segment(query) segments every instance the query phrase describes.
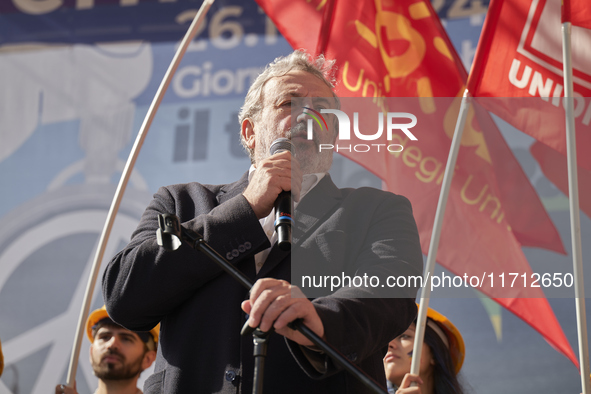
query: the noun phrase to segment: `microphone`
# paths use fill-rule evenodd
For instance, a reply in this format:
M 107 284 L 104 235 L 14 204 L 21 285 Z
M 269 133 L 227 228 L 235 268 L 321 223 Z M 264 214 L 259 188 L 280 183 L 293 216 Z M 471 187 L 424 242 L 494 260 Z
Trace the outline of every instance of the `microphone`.
M 291 196 L 291 192 L 283 191 L 278 196 L 274 204 L 275 212 L 275 219 L 274 224 L 278 239 L 278 245 L 281 250 L 288 251 L 291 249 L 292 234 L 293 212 L 293 202 Z M 270 145 L 270 155 L 288 150 L 295 156 L 295 147 L 289 139 L 285 138 L 278 138 Z

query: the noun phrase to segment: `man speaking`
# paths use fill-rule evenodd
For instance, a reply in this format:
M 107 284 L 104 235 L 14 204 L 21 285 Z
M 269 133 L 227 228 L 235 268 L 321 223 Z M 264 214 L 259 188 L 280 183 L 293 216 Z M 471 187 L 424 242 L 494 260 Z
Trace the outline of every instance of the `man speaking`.
M 242 144 L 250 154 L 252 166 L 237 183 L 221 185 L 203 185 L 196 182 L 160 188 L 144 213 L 131 241 L 107 266 L 103 280 L 103 293 L 110 316 L 118 323 L 133 330 L 148 330 L 161 322 L 160 348 L 154 374 L 145 382 L 144 393 L 252 393 L 254 363 L 252 337 L 239 335 L 244 322 L 263 331 L 275 330 L 269 339 L 263 389 L 267 393 L 364 393 L 368 390 L 352 376 L 338 368 L 302 335 L 287 326 L 292 320 L 299 319 L 386 388 L 382 360 L 389 341 L 404 331 L 416 317 L 415 290 L 411 290 L 406 298 L 383 298 L 371 288 L 344 287 L 327 296 L 309 300 L 291 281 L 292 254 L 309 257 L 346 275 L 422 275 L 422 257 L 418 234 L 410 204 L 406 198 L 374 189 L 337 189 L 327 173 L 332 163 L 332 151 L 318 149 L 320 144 L 334 144 L 336 136 L 336 127 L 314 128 L 313 138 L 308 140 L 304 117 L 292 111 L 292 99 L 316 110 L 338 107 L 331 80 L 333 63 L 296 51 L 269 64 L 249 89 L 239 116 Z M 183 226 L 203 235 L 206 242 L 256 283 L 250 293 L 203 254 L 184 244 L 172 253 L 157 244 L 158 214 L 177 214 Z M 290 252 L 279 248 L 274 230 L 274 203 L 283 191 L 291 192 L 295 204 L 294 241 Z M 271 155 L 270 146 L 279 138 L 290 138 L 296 149 L 296 157 L 287 149 Z

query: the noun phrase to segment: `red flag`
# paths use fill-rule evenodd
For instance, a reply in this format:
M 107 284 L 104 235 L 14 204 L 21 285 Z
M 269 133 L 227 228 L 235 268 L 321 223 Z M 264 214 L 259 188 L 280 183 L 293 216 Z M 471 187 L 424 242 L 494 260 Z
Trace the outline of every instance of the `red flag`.
M 530 135 L 566 156 L 566 146 L 564 112 L 562 106 L 564 93 L 560 15 L 560 3 L 555 0 L 492 0 L 490 4 L 468 83 L 468 87 L 473 96 L 487 97 L 479 100 L 487 109 L 501 117 L 520 130 Z M 591 31 L 583 29 L 572 30 L 572 57 L 575 98 L 575 122 L 579 166 L 591 171 L 591 51 Z M 582 2 L 574 0 L 570 6 L 582 7 Z
M 304 48 L 313 53 L 323 53 L 337 60 L 341 82 L 337 93 L 342 97 L 424 97 L 417 105 L 423 123 L 440 125 L 418 135 L 420 141 L 412 141 L 402 133 L 393 133 L 392 141 L 404 146 L 403 152 L 365 155 L 348 152 L 343 153 L 382 178 L 388 189 L 407 196 L 412 201 L 424 253 L 428 249 L 443 172 L 459 107 L 459 101 L 440 99 L 436 97 L 460 97 L 463 91 L 466 74 L 429 2 L 421 0 L 386 2 L 279 0 L 257 0 L 261 6 L 294 48 Z M 498 130 L 485 120 L 478 124 L 472 111 L 465 131 L 448 202 L 437 261 L 458 275 L 464 274 L 495 278 L 503 272 L 521 272 L 530 276 L 531 270 L 516 238 L 525 244 L 542 246 L 541 238 L 553 243 L 554 250 L 563 250 L 559 237 L 535 193 L 506 145 L 492 143 L 501 139 Z M 488 282 L 478 289 L 492 297 L 534 327 L 556 348 L 578 365 L 575 356 L 542 292 L 538 289 L 523 286 L 506 292 Z M 519 203 L 530 199 L 539 205 L 532 209 Z M 296 20 L 306 20 L 306 29 L 300 28 Z M 528 227 L 532 220 L 537 221 L 536 228 Z
M 530 148 L 531 153 L 539 164 L 545 176 L 566 195 L 569 196 L 568 187 L 567 164 L 567 158 L 556 151 L 539 142 L 535 142 Z M 591 217 L 591 172 L 579 167 L 578 170 L 579 200 L 580 208 L 587 216 Z
M 571 22 L 573 25 L 591 29 L 591 8 L 587 0 L 562 0 L 562 4 L 563 8 L 562 13 L 562 22 Z

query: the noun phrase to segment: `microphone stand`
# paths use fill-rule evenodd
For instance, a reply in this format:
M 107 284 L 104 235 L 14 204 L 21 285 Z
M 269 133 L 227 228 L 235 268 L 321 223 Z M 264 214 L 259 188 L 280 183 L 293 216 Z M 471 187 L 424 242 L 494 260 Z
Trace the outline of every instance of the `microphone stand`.
M 181 226 L 178 217 L 172 214 L 159 214 L 159 228 L 157 232 L 157 238 L 158 244 L 168 250 L 175 250 L 179 248 L 182 241 L 186 242 L 194 249 L 203 253 L 250 291 L 254 284 L 240 271 L 228 262 L 218 253 L 205 242 L 202 235 L 190 229 Z M 302 319 L 296 319 L 288 325 L 292 329 L 297 330 L 333 360 L 339 366 L 350 373 L 364 385 L 375 393 L 388 394 L 380 385 L 357 366 L 349 361 L 346 357 L 320 337 L 304 324 Z M 251 329 L 247 322 L 242 330 L 241 335 L 253 331 L 255 366 L 255 372 L 253 384 L 253 393 L 262 394 L 263 374 L 263 368 L 266 355 L 266 340 L 271 331 L 265 333 L 258 329 Z
M 266 358 L 268 337 L 269 338 L 274 329 L 270 329 L 268 332 L 264 332 L 257 327 L 252 333 L 254 346 L 253 353 L 255 363 L 254 367 L 253 382 L 253 394 L 263 394 L 264 370 L 264 366 Z M 248 335 L 243 326 L 243 328 L 240 335 Z

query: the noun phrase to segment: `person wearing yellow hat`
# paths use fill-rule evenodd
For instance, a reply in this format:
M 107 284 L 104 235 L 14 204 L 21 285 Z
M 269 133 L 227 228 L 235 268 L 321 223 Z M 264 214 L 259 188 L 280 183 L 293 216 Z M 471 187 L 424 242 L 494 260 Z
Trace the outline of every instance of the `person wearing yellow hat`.
M 457 377 L 463 363 L 465 352 L 465 347 L 463 339 L 458 329 L 443 315 L 430 308 L 427 313 L 427 322 L 422 350 L 419 372 L 418 376 L 410 374 L 415 332 L 415 322 L 401 335 L 397 337 L 389 343 L 387 353 L 383 360 L 388 384 L 389 393 L 404 394 L 463 394 L 463 389 Z M 416 382 L 417 386 L 411 386 L 411 382 Z
M 86 330 L 87 336 L 91 343 L 90 350 L 90 360 L 95 376 L 99 379 L 96 394 L 142 394 L 141 390 L 137 386 L 137 382 L 142 371 L 150 367 L 155 360 L 159 333 L 159 325 L 148 332 L 130 331 L 111 320 L 104 306 L 91 312 L 86 324 Z M 56 386 L 55 394 L 77 394 L 75 388 L 70 388 L 62 384 Z

